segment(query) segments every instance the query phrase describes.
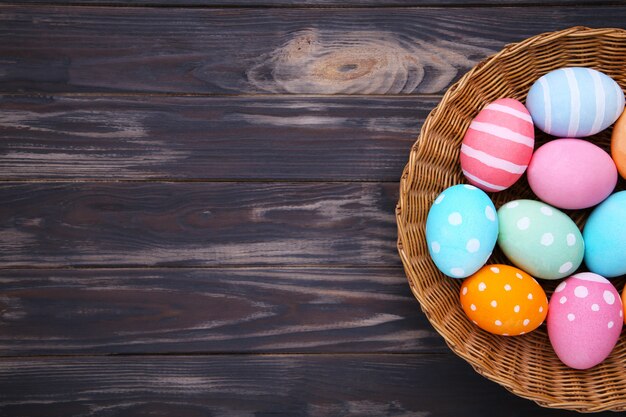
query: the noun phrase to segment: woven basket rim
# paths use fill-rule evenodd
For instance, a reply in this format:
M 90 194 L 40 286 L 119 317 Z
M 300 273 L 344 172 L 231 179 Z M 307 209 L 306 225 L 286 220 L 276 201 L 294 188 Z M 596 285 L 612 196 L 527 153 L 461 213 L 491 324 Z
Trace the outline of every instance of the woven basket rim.
M 436 321 L 432 321 L 429 303 L 425 300 L 425 295 L 412 279 L 417 274 L 405 250 L 407 235 L 407 222 L 404 214 L 408 203 L 408 194 L 417 179 L 415 169 L 417 162 L 424 156 L 426 142 L 422 139 L 427 136 L 438 114 L 442 109 L 442 105 L 455 101 L 476 74 L 487 70 L 497 63 L 499 59 L 516 55 L 530 46 L 539 47 L 562 38 L 581 38 L 600 37 L 613 38 L 617 41 L 625 42 L 626 36 L 626 30 L 618 28 L 591 28 L 583 26 L 575 26 L 562 30 L 542 33 L 526 39 L 520 42 L 508 44 L 501 50 L 478 63 L 449 88 L 435 108 L 430 112 L 421 128 L 417 139 L 411 148 L 408 161 L 403 170 L 400 180 L 400 187 L 399 197 L 395 212 L 398 229 L 397 248 L 412 292 L 432 326 L 443 338 L 448 347 L 457 355 L 467 361 L 477 373 L 499 384 L 516 395 L 531 400 L 544 407 L 569 409 L 581 412 L 618 411 L 626 410 L 626 397 L 610 403 L 587 402 L 565 403 L 548 395 L 541 395 L 521 389 L 501 378 L 484 367 L 469 353 L 459 348 L 449 337 L 445 329 Z

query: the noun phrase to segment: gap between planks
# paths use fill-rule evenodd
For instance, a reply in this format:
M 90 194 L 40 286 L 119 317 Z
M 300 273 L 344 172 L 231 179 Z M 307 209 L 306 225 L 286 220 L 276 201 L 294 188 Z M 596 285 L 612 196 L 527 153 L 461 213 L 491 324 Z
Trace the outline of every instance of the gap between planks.
M 44 7 L 48 6 L 61 7 L 111 8 L 126 9 L 159 8 L 164 9 L 256 9 L 326 9 L 330 10 L 337 9 L 394 9 L 398 10 L 407 9 L 442 9 L 461 8 L 465 9 L 476 8 L 532 7 L 550 8 L 567 6 L 574 7 L 599 7 L 624 6 L 620 1 L 607 1 L 591 2 L 580 1 L 571 3 L 554 1 L 545 2 L 535 1 L 496 4 L 487 2 L 453 3 L 438 4 L 437 0 L 409 6 L 391 2 L 387 4 L 326 4 L 322 5 L 312 4 L 307 5 L 301 4 L 239 4 L 217 3 L 209 5 L 197 4 L 173 4 L 153 3 L 129 4 L 110 2 L 101 2 L 97 3 L 83 2 L 60 3 L 38 1 L 2 3 L 0 7 L 10 7 L 21 6 Z
M 152 97 L 159 98 L 163 97 L 172 98 L 182 97 L 187 98 L 231 98 L 244 99 L 248 98 L 261 99 L 274 99 L 278 100 L 295 99 L 304 99 L 308 98 L 319 99 L 379 98 L 384 99 L 409 99 L 413 100 L 418 99 L 442 99 L 444 94 L 428 94 L 424 93 L 402 94 L 326 94 L 278 93 L 274 94 L 266 93 L 235 93 L 231 94 L 219 93 L 152 92 L 110 92 L 104 91 L 100 92 L 96 91 L 92 92 L 48 92 L 32 90 L 27 92 L 22 92 L 0 91 L 0 96 L 13 97 L 52 97 L 75 98 L 133 98 L 144 97 L 148 98 Z
M 0 183 L 49 183 L 53 184 L 76 183 L 94 183 L 103 184 L 126 183 L 158 183 L 163 184 L 174 183 L 267 183 L 271 184 L 275 183 L 290 184 L 312 183 L 323 184 L 351 184 L 356 183 L 379 184 L 390 184 L 399 183 L 400 177 L 395 180 L 378 180 L 356 179 L 325 179 L 309 178 L 285 180 L 283 179 L 261 178 L 247 179 L 233 179 L 225 178 L 221 179 L 186 178 L 182 179 L 172 178 L 105 179 L 90 178 L 72 179 L 19 178 L 0 178 Z
M 303 270 L 310 269 L 361 269 L 365 267 L 372 270 L 391 270 L 395 271 L 404 269 L 398 265 L 364 265 L 360 264 L 330 265 L 306 264 L 292 265 L 286 265 L 280 264 L 275 266 L 269 265 L 230 265 L 226 264 L 214 265 L 188 265 L 190 266 L 180 265 L 167 266 L 133 265 L 91 264 L 89 265 L 70 265 L 48 266 L 44 265 L 40 267 L 33 265 L 0 267 L 0 271 L 9 271 L 13 270 L 26 271 L 31 270 L 35 271 L 48 270 L 54 271 L 59 270 L 160 270 L 214 270 L 221 269 L 244 270 L 257 270 L 261 269 L 268 270 L 299 269 Z
M 415 357 L 430 356 L 448 356 L 453 353 L 446 351 L 435 351 L 416 352 L 294 352 L 276 353 L 254 352 L 256 353 L 231 351 L 219 352 L 171 352 L 149 353 L 113 353 L 91 354 L 76 353 L 68 354 L 50 354 L 0 355 L 0 361 L 14 359 L 54 359 L 77 358 L 134 357 L 141 357 L 145 358 L 156 357 L 229 357 L 237 356 L 246 357 L 302 357 L 311 356 L 320 357 L 337 356 L 368 357 L 393 357 L 402 356 L 406 357 L 411 356 Z
M 117 266 L 105 265 L 100 267 L 91 265 L 87 266 L 38 267 L 36 266 L 30 267 L 24 266 L 1 268 L 4 271 L 16 270 L 25 271 L 31 270 L 36 271 L 44 270 L 48 269 L 53 270 L 66 269 L 70 270 L 75 269 L 95 269 L 118 270 L 118 271 L 143 269 L 150 270 L 163 270 L 178 269 L 193 270 L 216 269 L 256 270 L 288 270 L 299 269 L 303 270 L 312 269 L 362 269 L 363 265 L 326 265 L 312 264 L 310 265 L 303 264 L 299 265 L 275 265 L 277 266 L 267 265 L 256 266 L 250 265 L 214 266 L 139 266 Z M 388 266 L 382 265 L 367 266 L 367 269 L 386 270 L 400 270 L 404 268 L 400 265 L 392 265 Z

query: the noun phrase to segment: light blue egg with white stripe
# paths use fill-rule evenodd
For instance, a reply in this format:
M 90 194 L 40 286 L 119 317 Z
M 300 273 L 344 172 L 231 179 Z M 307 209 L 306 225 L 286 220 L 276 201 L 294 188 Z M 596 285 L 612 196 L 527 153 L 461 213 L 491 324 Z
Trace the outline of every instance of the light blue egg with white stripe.
M 613 79 L 601 72 L 590 68 L 572 67 L 559 69 L 548 73 L 537 80 L 530 89 L 526 101 L 526 105 L 536 126 L 544 132 L 558 137 L 577 138 L 591 136 L 605 129 L 615 122 L 624 109 L 625 99 L 622 89 Z
M 448 188 L 441 193 L 435 200 L 429 211 L 426 222 L 426 239 L 430 255 L 438 269 L 445 274 L 454 278 L 465 278 L 475 273 L 486 263 L 495 246 L 498 233 L 498 221 L 495 206 L 485 192 L 471 185 L 460 184 Z

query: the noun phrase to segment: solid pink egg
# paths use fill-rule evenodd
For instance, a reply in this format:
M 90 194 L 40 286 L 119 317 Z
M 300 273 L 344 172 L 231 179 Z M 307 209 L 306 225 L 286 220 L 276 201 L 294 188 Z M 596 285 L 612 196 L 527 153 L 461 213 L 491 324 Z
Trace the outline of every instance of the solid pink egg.
M 460 162 L 463 173 L 470 183 L 486 191 L 501 191 L 513 185 L 525 171 L 531 158 L 534 146 L 534 126 L 529 112 L 521 102 L 510 98 L 502 98 L 491 103 L 481 110 L 471 123 L 462 141 L 460 157 Z
M 550 141 L 537 149 L 533 155 L 527 171 L 527 179 L 532 190 L 543 201 L 556 207 L 567 209 L 578 209 L 587 208 L 598 204 L 608 197 L 614 189 L 618 179 L 616 167 L 610 155 L 602 149 L 586 140 L 565 138 Z

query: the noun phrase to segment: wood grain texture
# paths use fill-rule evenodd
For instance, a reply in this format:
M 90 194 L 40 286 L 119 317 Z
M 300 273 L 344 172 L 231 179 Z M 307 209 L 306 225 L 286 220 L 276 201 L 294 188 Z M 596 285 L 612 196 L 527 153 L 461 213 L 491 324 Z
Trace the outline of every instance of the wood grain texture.
M 171 266 L 287 265 L 400 266 L 396 248 L 396 228 L 394 212 L 398 186 L 394 183 L 226 183 L 23 183 L 19 184 L 5 183 L 0 185 L 0 263 L 3 268 L 21 266 L 53 267 L 62 266 Z
M 194 357 L 104 357 L 5 359 L 0 362 L 0 415 L 14 417 L 71 416 L 216 416 L 220 417 L 285 416 L 321 417 L 326 416 L 390 417 L 527 416 L 542 417 L 579 415 L 575 413 L 541 408 L 534 403 L 515 396 L 477 374 L 462 360 L 450 354 L 440 355 L 285 355 L 257 356 L 241 355 Z M 598 416 L 616 416 L 610 412 Z
M 316 352 L 439 352 L 448 350 L 443 341 L 426 320 L 411 293 L 402 268 L 245 269 L 191 269 L 23 270 L 0 270 L 0 355 L 125 353 Z
M 5 179 L 185 179 L 220 180 L 224 179 L 337 180 L 362 180 L 397 181 L 423 120 L 439 99 L 420 97 L 230 97 L 41 97 L 5 96 L 0 98 L 0 175 Z
M 28 4 L 65 5 L 69 4 L 103 6 L 111 5 L 128 6 L 148 6 L 171 7 L 199 6 L 210 7 L 300 7 L 368 7 L 372 8 L 387 7 L 421 7 L 454 6 L 501 5 L 546 5 L 546 1 L 534 0 L 386 0 L 382 2 L 378 0 L 12 0 L 11 4 Z M 599 5 L 614 4 L 615 2 L 604 0 L 551 0 L 548 5 Z
M 507 43 L 518 41 L 539 33 L 579 25 L 626 28 L 626 6 L 588 7 L 519 7 L 336 9 L 212 9 L 88 7 L 0 6 L 0 92 L 122 92 L 216 94 L 264 93 L 321 94 L 439 94 L 479 61 L 501 49 Z

